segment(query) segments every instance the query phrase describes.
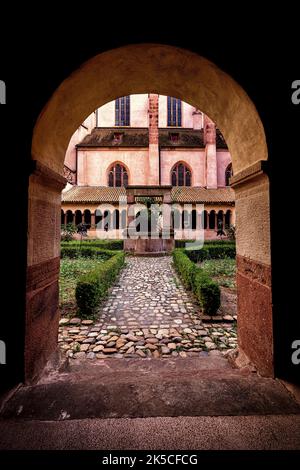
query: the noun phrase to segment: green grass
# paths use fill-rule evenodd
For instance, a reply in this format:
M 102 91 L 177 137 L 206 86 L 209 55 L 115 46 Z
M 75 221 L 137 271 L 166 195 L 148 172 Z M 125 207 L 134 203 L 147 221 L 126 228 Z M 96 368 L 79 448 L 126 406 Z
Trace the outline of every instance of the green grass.
M 217 282 L 220 286 L 232 288 L 236 287 L 235 277 L 236 273 L 236 263 L 235 259 L 225 258 L 227 259 L 216 259 L 206 260 L 199 264 L 204 271 Z
M 61 259 L 60 269 L 59 292 L 59 303 L 62 315 L 65 316 L 72 316 L 76 315 L 77 308 L 75 296 L 75 290 L 77 281 L 80 276 L 90 271 L 98 265 L 103 263 L 105 259 L 100 257 L 94 258 L 86 258 L 83 257 L 74 259 L 66 258 Z

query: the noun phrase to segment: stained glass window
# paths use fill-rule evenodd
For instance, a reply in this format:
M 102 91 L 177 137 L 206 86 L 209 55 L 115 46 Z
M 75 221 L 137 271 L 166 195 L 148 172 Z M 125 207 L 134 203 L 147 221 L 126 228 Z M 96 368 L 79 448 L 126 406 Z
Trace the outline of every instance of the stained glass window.
M 181 100 L 176 98 L 170 97 L 167 98 L 168 102 L 167 105 L 168 116 L 167 120 L 168 122 L 168 126 L 181 127 L 182 123 L 182 109 Z
M 115 125 L 118 126 L 129 126 L 130 124 L 130 96 L 125 96 L 127 97 L 122 97 L 115 100 Z
M 128 174 L 125 167 L 122 165 L 118 163 L 113 166 L 110 170 L 108 174 L 108 186 L 111 187 L 118 187 L 125 186 L 125 188 L 128 184 Z
M 172 186 L 191 186 L 191 172 L 189 168 L 184 164 L 182 163 L 177 163 L 173 168 L 171 172 L 171 182 Z

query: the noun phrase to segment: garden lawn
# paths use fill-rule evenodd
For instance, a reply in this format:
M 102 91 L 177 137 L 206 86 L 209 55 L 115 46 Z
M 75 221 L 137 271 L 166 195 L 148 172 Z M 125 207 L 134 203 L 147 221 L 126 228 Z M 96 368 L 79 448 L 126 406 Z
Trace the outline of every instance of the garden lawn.
M 89 258 L 83 257 L 71 259 L 72 258 L 65 258 L 61 259 L 60 268 L 59 291 L 59 304 L 62 316 L 67 316 L 69 317 L 76 316 L 77 308 L 75 294 L 76 284 L 79 277 L 95 268 L 97 266 L 106 260 L 100 256 L 96 258 Z
M 236 283 L 235 279 L 236 273 L 236 259 L 227 258 L 225 259 L 215 259 L 205 260 L 198 265 L 222 287 L 227 287 L 232 289 L 236 289 Z

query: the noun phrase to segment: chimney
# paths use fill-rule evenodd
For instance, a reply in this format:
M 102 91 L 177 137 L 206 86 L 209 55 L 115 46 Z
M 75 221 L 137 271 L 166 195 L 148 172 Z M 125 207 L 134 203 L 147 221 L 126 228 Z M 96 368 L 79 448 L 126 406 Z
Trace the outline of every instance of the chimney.
M 216 142 L 216 127 L 212 120 L 205 115 L 204 118 L 204 141 L 205 145 L 206 167 L 206 184 L 207 188 L 214 188 L 214 189 L 218 187 L 217 182 L 217 165 Z
M 148 108 L 149 120 L 149 146 L 148 169 L 148 176 L 147 180 L 149 185 L 159 185 L 159 132 L 158 128 L 159 116 L 159 95 L 155 94 L 149 94 Z

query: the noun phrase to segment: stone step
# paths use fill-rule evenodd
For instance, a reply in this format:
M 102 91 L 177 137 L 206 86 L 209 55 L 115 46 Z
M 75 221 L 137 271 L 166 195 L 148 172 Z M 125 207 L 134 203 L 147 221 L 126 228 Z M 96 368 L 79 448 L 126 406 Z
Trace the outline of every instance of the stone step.
M 92 367 L 78 365 L 63 373 L 53 374 L 41 380 L 37 385 L 21 388 L 6 405 L 2 413 L 2 419 L 55 421 L 67 419 L 104 418 L 127 418 L 167 416 L 227 416 L 299 414 L 300 408 L 280 382 L 272 379 L 262 378 L 250 373 L 244 375 L 239 371 L 221 364 L 219 368 L 209 369 L 208 364 L 202 363 L 202 369 L 195 369 L 195 364 L 187 365 L 187 361 L 175 360 L 176 364 L 172 368 L 172 361 L 156 360 L 135 360 L 142 362 L 134 368 L 133 360 L 115 360 L 111 359 Z

